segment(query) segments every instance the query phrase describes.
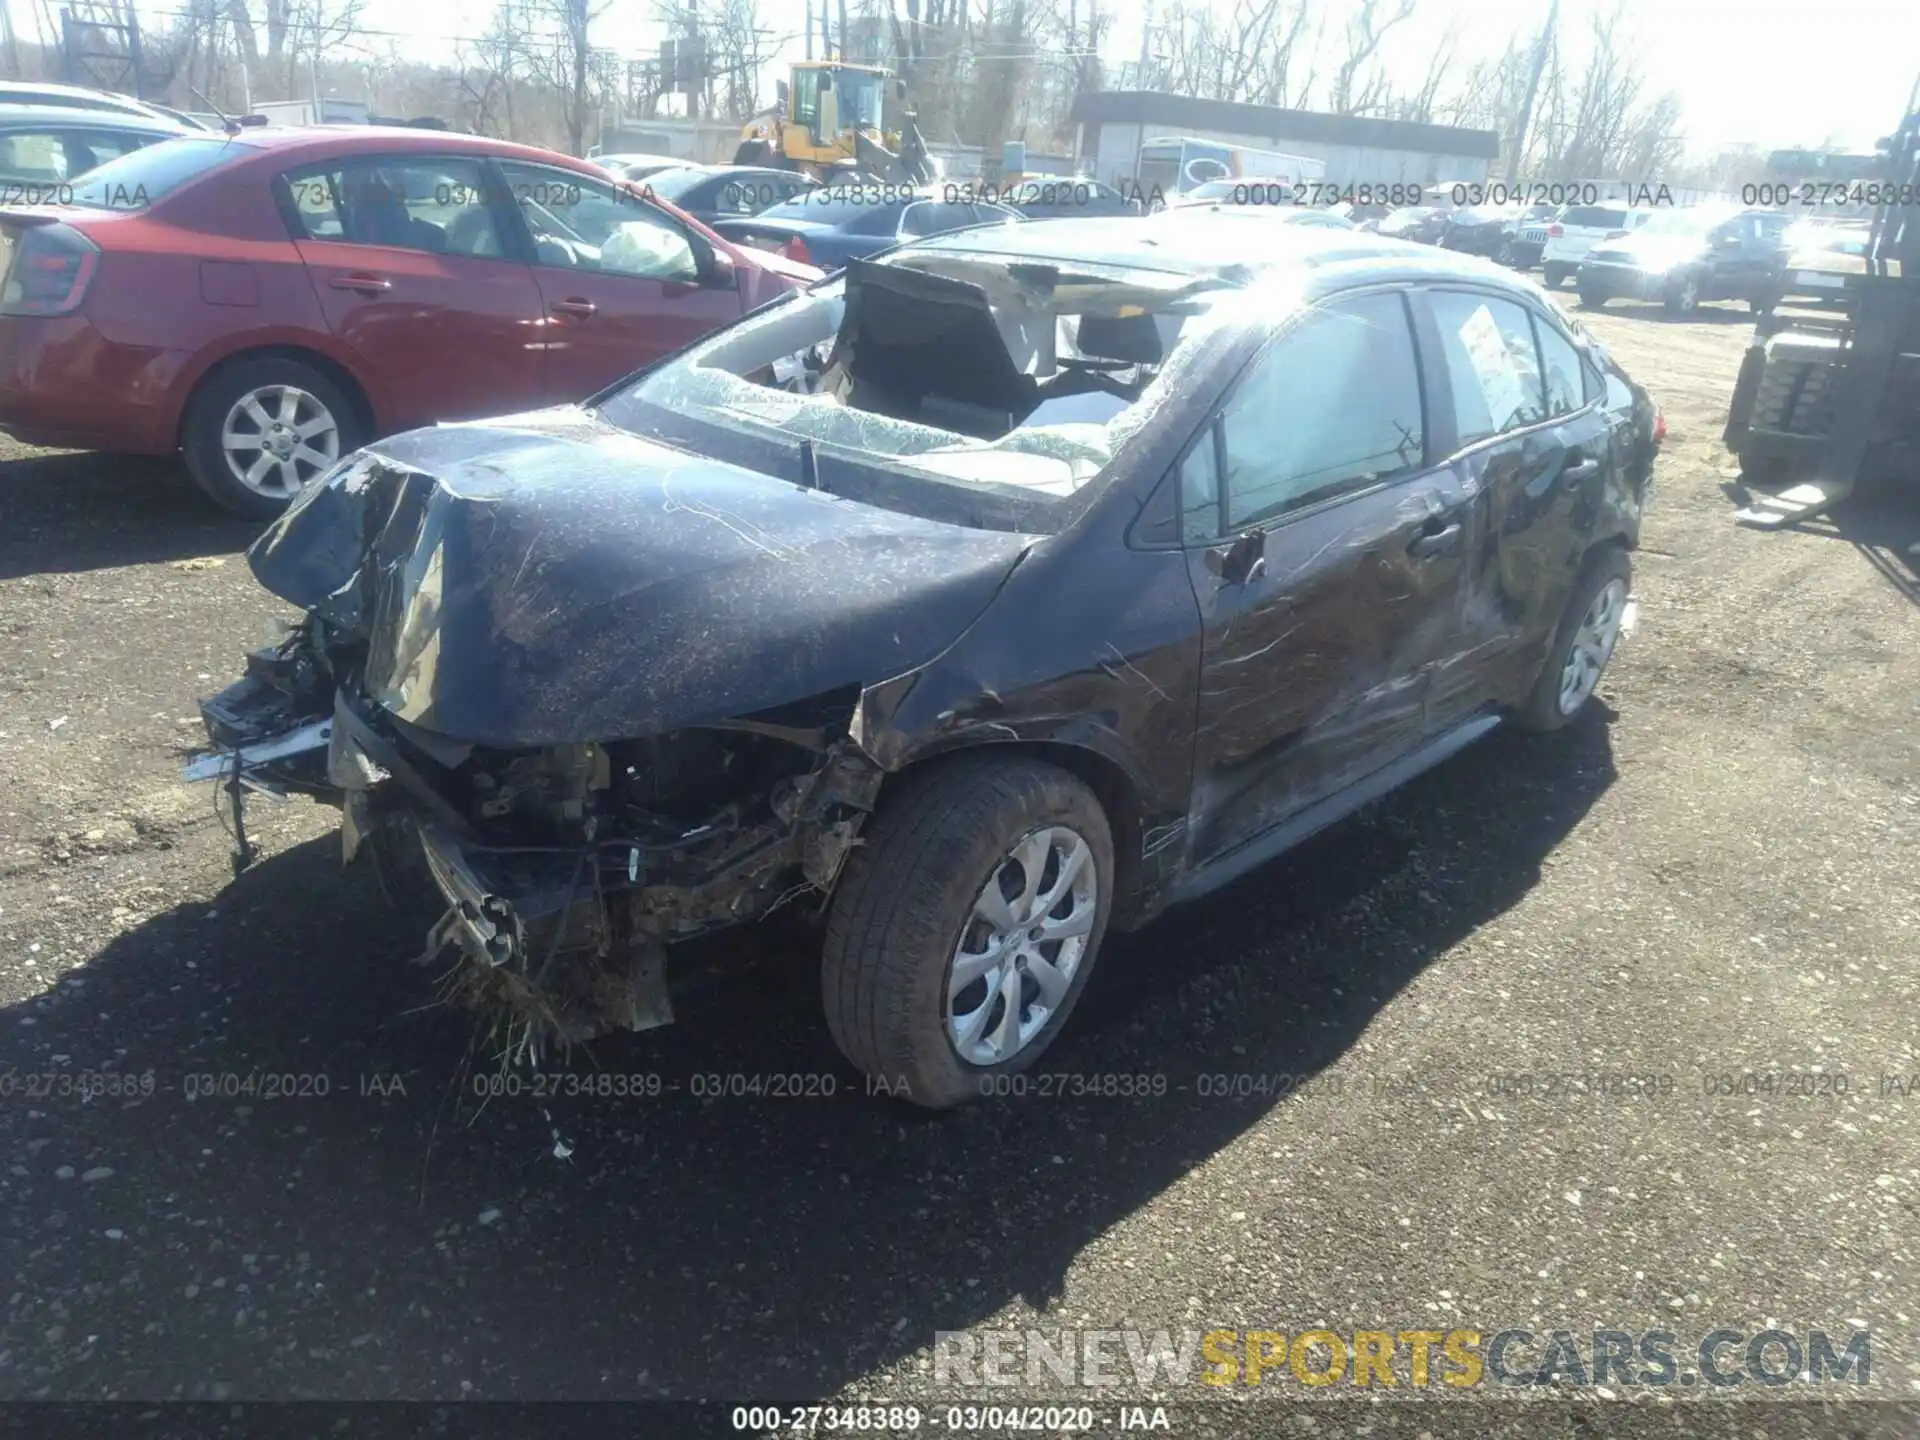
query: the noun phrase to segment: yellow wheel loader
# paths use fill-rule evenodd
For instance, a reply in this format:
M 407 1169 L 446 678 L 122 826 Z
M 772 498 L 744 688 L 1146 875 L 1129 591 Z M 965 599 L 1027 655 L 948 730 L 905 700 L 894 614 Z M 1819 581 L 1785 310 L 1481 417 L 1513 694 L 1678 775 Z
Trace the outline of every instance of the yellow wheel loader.
M 935 177 L 911 111 L 903 113 L 898 131 L 885 130 L 883 114 L 888 72 L 879 68 L 832 61 L 794 62 L 790 80 L 778 83 L 776 107 L 752 118 L 745 127 L 733 163 L 791 169 L 823 179 L 852 168 L 865 175 L 892 183 L 924 184 Z M 905 81 L 895 81 L 898 99 L 905 100 Z

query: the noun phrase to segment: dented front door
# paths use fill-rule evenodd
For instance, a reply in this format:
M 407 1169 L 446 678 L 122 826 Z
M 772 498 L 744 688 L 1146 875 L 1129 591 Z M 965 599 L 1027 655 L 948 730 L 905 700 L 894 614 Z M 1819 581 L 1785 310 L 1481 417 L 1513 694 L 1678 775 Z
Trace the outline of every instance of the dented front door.
M 1188 564 L 1204 625 L 1192 859 L 1204 863 L 1418 745 L 1426 730 L 1424 704 L 1433 666 L 1448 651 L 1457 629 L 1470 520 L 1467 496 L 1454 470 L 1427 464 L 1421 388 L 1401 297 L 1388 291 L 1326 304 L 1288 331 L 1245 375 L 1182 471 Z

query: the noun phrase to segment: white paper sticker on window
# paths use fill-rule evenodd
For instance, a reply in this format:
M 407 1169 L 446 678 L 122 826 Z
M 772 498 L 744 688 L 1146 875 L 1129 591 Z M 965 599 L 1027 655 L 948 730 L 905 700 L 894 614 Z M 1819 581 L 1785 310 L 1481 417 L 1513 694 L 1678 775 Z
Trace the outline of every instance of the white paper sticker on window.
M 1526 390 L 1512 356 L 1489 309 L 1481 304 L 1459 328 L 1459 334 L 1487 402 L 1490 416 L 1496 429 L 1504 429 L 1516 414 L 1527 407 Z

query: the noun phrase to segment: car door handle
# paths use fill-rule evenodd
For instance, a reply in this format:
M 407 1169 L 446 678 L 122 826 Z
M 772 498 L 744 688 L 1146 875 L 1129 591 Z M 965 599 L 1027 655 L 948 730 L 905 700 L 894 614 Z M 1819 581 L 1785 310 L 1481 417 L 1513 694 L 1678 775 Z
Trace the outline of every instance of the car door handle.
M 328 283 L 332 288 L 360 293 L 366 295 L 373 295 L 387 292 L 392 289 L 392 282 L 380 276 L 362 273 L 333 276 Z
M 587 318 L 596 313 L 597 307 L 594 302 L 579 298 L 570 298 L 552 302 L 550 309 L 554 315 Z
M 1409 542 L 1407 549 L 1409 554 L 1420 559 L 1433 558 L 1453 550 L 1459 543 L 1462 533 L 1460 522 L 1454 521 L 1435 529 L 1424 529 Z
M 1600 462 L 1596 459 L 1589 458 L 1570 465 L 1560 472 L 1560 479 L 1568 483 L 1578 483 L 1586 481 L 1598 473 L 1600 469 Z

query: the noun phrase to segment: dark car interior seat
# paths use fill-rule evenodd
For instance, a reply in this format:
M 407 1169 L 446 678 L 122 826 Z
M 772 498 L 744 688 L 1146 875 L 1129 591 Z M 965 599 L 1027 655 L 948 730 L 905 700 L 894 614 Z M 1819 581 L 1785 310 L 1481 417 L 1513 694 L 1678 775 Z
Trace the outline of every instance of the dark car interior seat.
M 977 285 L 917 271 L 856 260 L 847 266 L 846 311 L 822 388 L 840 392 L 851 407 L 985 438 L 997 438 L 1013 428 L 1038 402 L 1037 382 L 1013 364 L 984 291 Z
M 448 249 L 446 233 L 439 227 L 414 216 L 391 187 L 384 180 L 368 179 L 351 188 L 344 206 L 343 225 L 347 238 L 354 242 L 443 253 Z

